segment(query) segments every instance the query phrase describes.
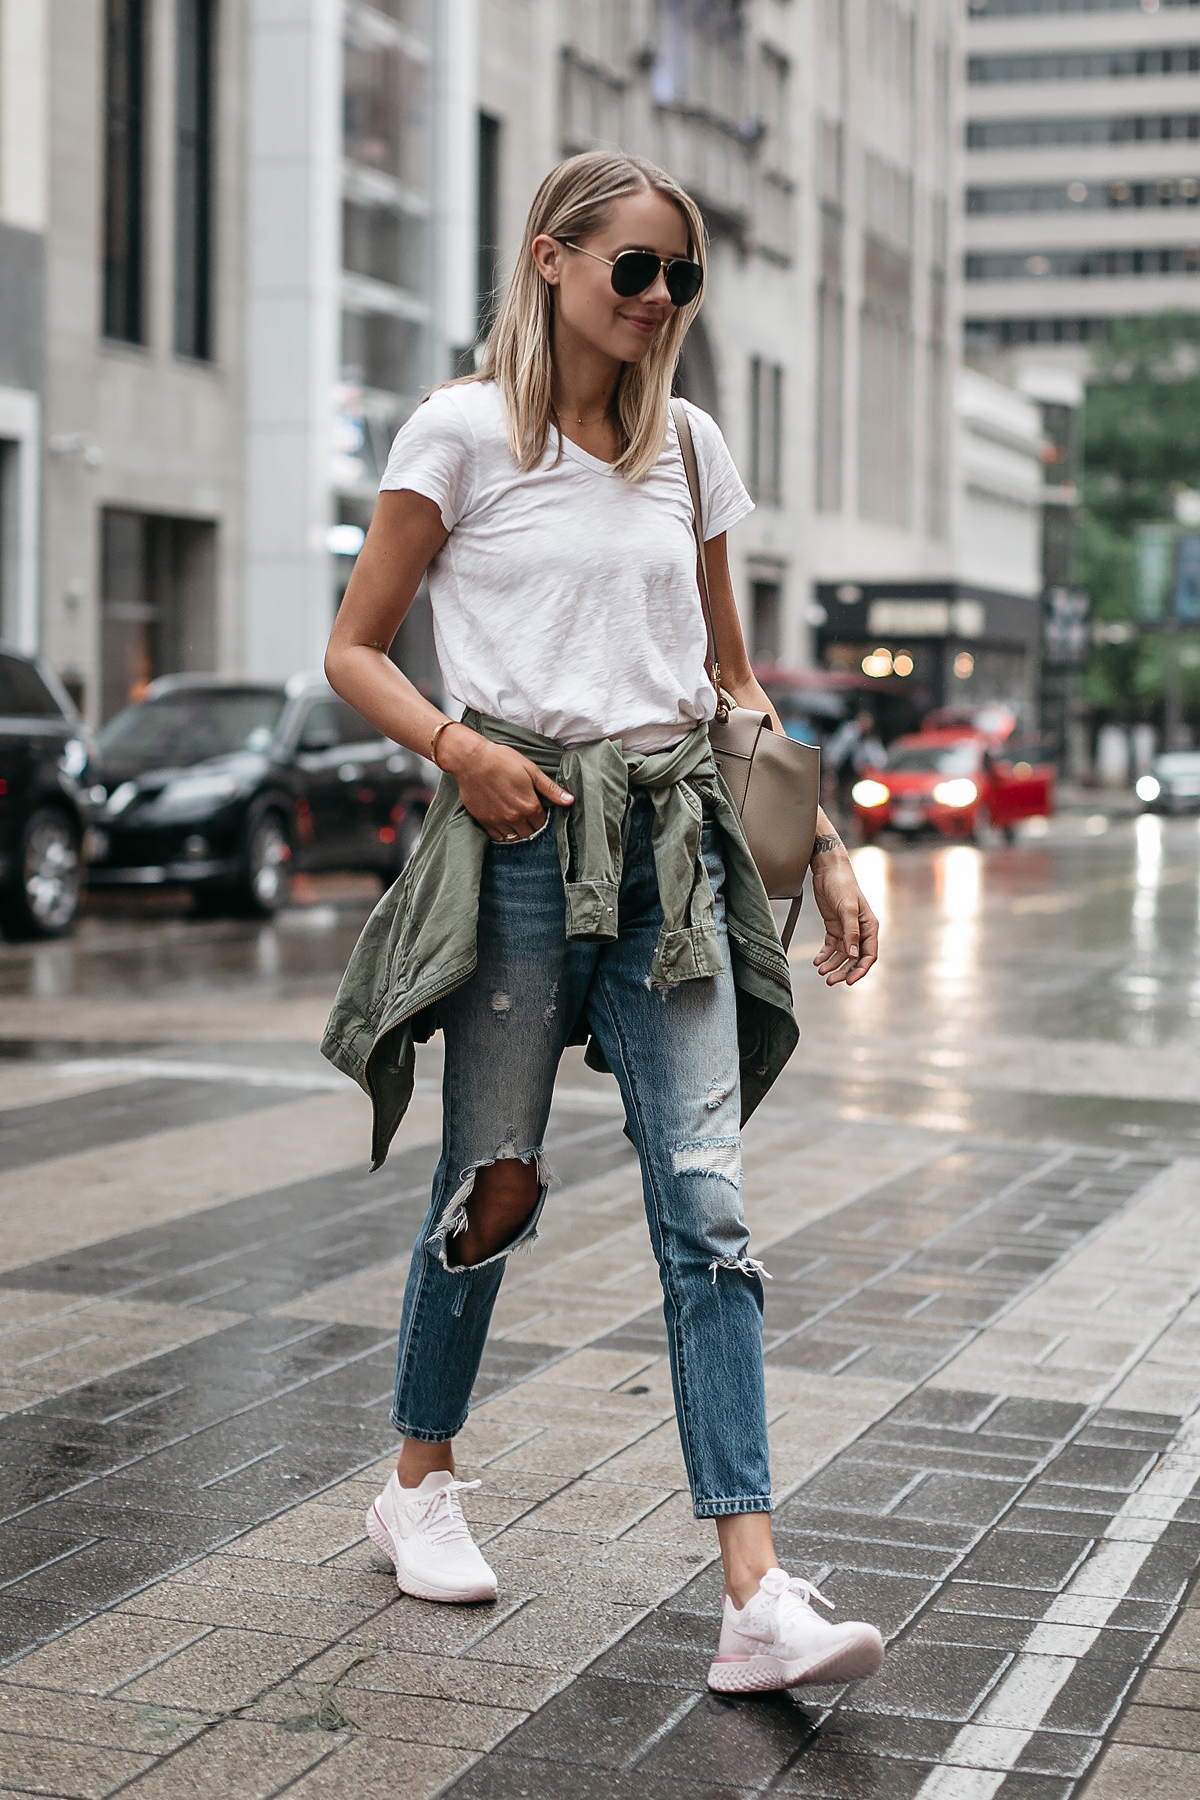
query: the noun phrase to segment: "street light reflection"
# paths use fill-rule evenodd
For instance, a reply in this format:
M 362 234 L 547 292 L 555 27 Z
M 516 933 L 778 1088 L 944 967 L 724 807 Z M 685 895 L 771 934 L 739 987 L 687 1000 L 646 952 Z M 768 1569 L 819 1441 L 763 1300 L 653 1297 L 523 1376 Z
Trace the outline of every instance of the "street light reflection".
M 1138 889 L 1157 888 L 1161 877 L 1162 853 L 1162 820 L 1155 815 L 1146 813 L 1139 816 L 1135 823 L 1136 843 L 1136 881 Z
M 881 929 L 889 923 L 889 863 L 887 854 L 877 845 L 864 845 L 853 851 L 851 857 L 857 879 L 864 895 L 879 920 Z
M 1162 867 L 1163 839 L 1161 818 L 1150 814 L 1141 814 L 1135 822 L 1135 838 L 1136 852 L 1135 877 L 1136 889 L 1132 908 L 1133 938 L 1138 951 L 1149 951 L 1155 946 L 1156 922 Z
M 955 921 L 975 918 L 980 910 L 982 861 L 979 851 L 967 845 L 958 845 L 939 853 L 935 860 L 935 880 L 941 911 L 948 920 Z
M 970 1001 L 975 992 L 979 944 L 982 862 L 980 852 L 969 845 L 957 845 L 936 853 L 934 861 L 935 890 L 943 920 L 930 970 L 936 988 L 941 988 L 943 1004 L 964 999 Z

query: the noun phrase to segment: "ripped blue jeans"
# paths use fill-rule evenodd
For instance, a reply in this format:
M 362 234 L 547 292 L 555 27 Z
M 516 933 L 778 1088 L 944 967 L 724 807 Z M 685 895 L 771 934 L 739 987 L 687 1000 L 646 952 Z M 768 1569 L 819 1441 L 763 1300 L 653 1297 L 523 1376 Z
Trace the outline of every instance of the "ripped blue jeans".
M 728 961 L 719 834 L 706 821 L 702 841 L 727 965 L 721 974 L 655 992 L 648 978 L 662 917 L 651 845 L 652 805 L 643 793 L 629 805 L 616 941 L 566 939 L 563 881 L 552 829 L 487 850 L 481 883 L 477 972 L 437 1008 L 445 1043 L 443 1152 L 408 1276 L 400 1332 L 393 1423 L 406 1437 L 433 1442 L 452 1439 L 463 1426 L 508 1255 L 534 1240 L 551 1175 L 542 1146 L 561 1052 L 580 1018 L 594 1033 L 620 1086 L 629 1128 L 640 1159 L 649 1232 L 660 1273 L 678 1424 L 696 1517 L 712 1517 L 771 1509 L 762 1348 L 762 1267 L 750 1257 L 741 1198 L 740 1099 L 735 987 Z M 485 1261 L 467 1268 L 454 1260 L 453 1235 L 463 1228 L 477 1169 L 507 1157 L 537 1164 L 539 1180 L 535 1209 L 509 1245 Z

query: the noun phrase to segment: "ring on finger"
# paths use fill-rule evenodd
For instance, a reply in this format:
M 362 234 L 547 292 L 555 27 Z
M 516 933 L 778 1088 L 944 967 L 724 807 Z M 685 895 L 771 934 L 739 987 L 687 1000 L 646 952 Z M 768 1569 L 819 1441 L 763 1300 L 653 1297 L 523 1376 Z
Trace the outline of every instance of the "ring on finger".
M 518 841 L 520 834 L 515 831 L 511 831 L 506 834 L 505 841 L 508 842 Z

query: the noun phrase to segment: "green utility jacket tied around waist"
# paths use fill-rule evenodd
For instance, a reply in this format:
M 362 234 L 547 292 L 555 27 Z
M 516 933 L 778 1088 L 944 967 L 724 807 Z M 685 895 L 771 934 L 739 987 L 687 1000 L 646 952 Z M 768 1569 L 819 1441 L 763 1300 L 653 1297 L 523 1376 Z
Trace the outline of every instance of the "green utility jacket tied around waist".
M 663 920 L 649 976 L 665 989 L 718 972 L 722 964 L 711 889 L 701 854 L 702 811 L 707 803 L 723 836 L 727 929 L 737 1000 L 743 1122 L 772 1085 L 800 1037 L 792 1009 L 788 963 L 735 806 L 716 768 L 704 725 L 671 750 L 647 754 L 626 751 L 608 739 L 568 749 L 538 734 L 469 712 L 463 721 L 493 741 L 517 749 L 576 797 L 573 806 L 552 809 L 565 890 L 565 927 L 568 938 L 617 938 L 623 823 L 630 789 L 647 790 L 654 805 L 653 845 Z M 444 774 L 413 859 L 373 911 L 350 958 L 321 1045 L 324 1056 L 363 1087 L 373 1102 L 372 1169 L 381 1166 L 414 1090 L 415 1042 L 427 1040 L 437 1026 L 436 1003 L 470 979 L 477 966 L 478 895 L 488 835 L 462 805 L 454 779 Z M 594 1039 L 585 1054 L 591 1067 L 607 1068 Z M 573 1043 L 587 1040 L 582 1020 Z

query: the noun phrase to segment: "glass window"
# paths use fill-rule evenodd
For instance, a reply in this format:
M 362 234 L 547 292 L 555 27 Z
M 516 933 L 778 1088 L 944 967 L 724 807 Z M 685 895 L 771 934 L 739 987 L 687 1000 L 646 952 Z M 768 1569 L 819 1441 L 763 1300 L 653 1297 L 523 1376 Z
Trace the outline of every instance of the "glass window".
M 1103 50 L 973 56 L 968 59 L 968 80 L 973 83 L 1004 83 L 1046 80 L 1115 79 L 1195 72 L 1200 69 L 1200 46 L 1158 46 L 1147 48 L 1119 48 Z
M 751 585 L 753 653 L 757 661 L 778 662 L 781 654 L 781 586 L 778 580 L 754 580 Z
M 143 287 L 145 186 L 144 173 L 145 31 L 144 0 L 107 0 L 106 15 L 103 313 L 103 334 L 114 339 L 138 343 L 144 342 Z
M 212 310 L 211 303 L 215 0 L 178 0 L 176 50 L 175 285 L 175 352 L 203 360 L 212 356 Z
M 967 211 L 974 214 L 1016 214 L 1029 212 L 1119 208 L 1137 209 L 1200 205 L 1200 178 L 1191 175 L 1135 182 L 1106 181 L 1003 185 L 971 187 L 967 191 Z
M 478 119 L 477 306 L 477 337 L 483 339 L 490 330 L 498 311 L 501 297 L 499 290 L 500 266 L 499 258 L 501 121 L 481 112 Z
M 97 743 L 101 756 L 185 764 L 248 750 L 266 749 L 284 707 L 284 695 L 279 689 L 247 690 L 188 689 L 124 708 L 97 732 Z
M 968 281 L 1061 278 L 1105 278 L 1192 274 L 1200 271 L 1200 245 L 1082 250 L 1065 250 L 1032 253 L 1016 252 L 975 253 L 966 256 L 966 277 Z
M 967 142 L 969 150 L 1047 145 L 1071 145 L 1167 141 L 1200 138 L 1200 112 L 1154 115 L 1080 116 L 1049 118 L 1030 118 L 970 121 L 967 128 Z
M 0 716 L 35 718 L 62 718 L 61 709 L 34 667 L 21 659 L 0 654 Z
M 342 353 L 344 378 L 369 388 L 396 394 L 415 397 L 422 386 L 425 331 L 421 324 L 389 314 L 346 310 L 343 314 L 343 342 Z
M 101 574 L 102 717 L 109 718 L 131 701 L 141 700 L 150 681 L 160 674 L 212 670 L 215 661 L 216 528 L 213 522 L 142 514 L 118 508 L 105 508 L 102 513 Z
M 978 767 L 980 751 L 975 743 L 960 743 L 947 746 L 914 746 L 896 749 L 889 753 L 886 764 L 888 771 L 937 773 L 946 776 L 972 775 Z
M 378 740 L 381 734 L 360 717 L 349 705 L 340 699 L 330 698 L 315 701 L 306 712 L 301 731 L 301 746 L 320 743 L 320 747 L 330 748 L 368 743 Z
M 750 361 L 750 448 L 748 488 L 753 498 L 770 505 L 780 505 L 782 500 L 782 425 L 784 372 L 782 366 L 754 356 Z
M 417 193 L 425 193 L 429 179 L 429 63 L 394 43 L 362 39 L 352 21 L 345 48 L 344 93 L 344 147 L 347 160 L 392 176 Z
M 1157 9 L 1146 5 L 1144 0 L 969 0 L 969 10 L 972 17 L 986 17 L 1045 14 L 1062 14 L 1132 10 L 1149 11 Z M 1200 4 L 1200 0 L 1161 0 L 1166 7 L 1194 7 Z
M 343 205 L 343 267 L 348 270 L 410 291 L 422 292 L 428 269 L 428 234 L 425 222 L 386 204 L 348 198 Z

